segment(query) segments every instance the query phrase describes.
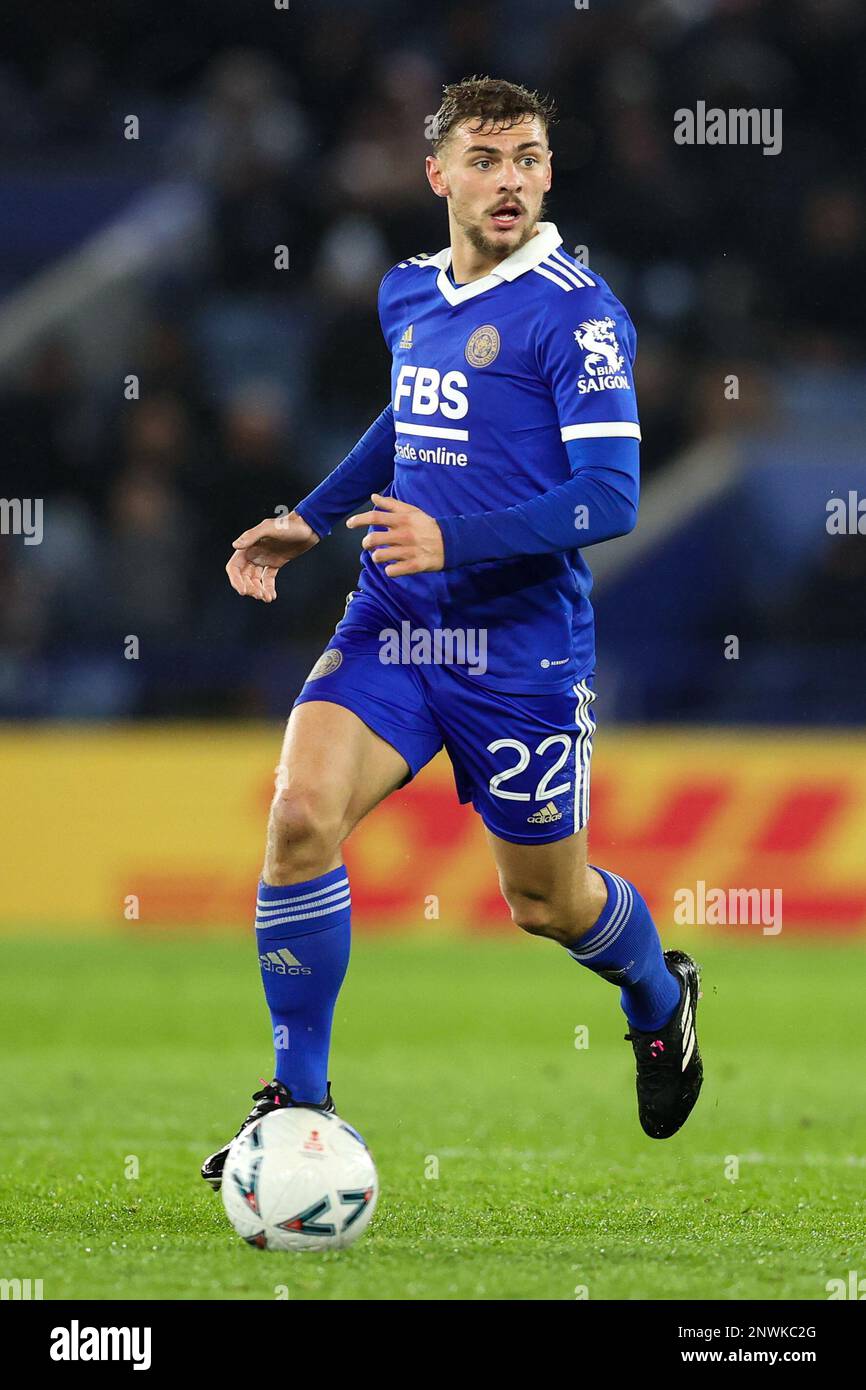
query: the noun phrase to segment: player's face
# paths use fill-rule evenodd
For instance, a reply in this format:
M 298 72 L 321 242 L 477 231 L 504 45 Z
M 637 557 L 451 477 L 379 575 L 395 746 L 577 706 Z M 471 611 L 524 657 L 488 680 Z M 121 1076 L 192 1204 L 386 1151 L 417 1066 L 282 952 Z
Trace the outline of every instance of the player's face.
M 448 197 L 451 216 L 473 247 L 482 255 L 498 262 L 514 252 L 533 236 L 542 210 L 544 196 L 551 184 L 551 156 L 543 124 L 536 116 L 504 129 L 485 129 L 479 133 L 477 119 L 465 122 L 451 130 L 438 159 L 428 159 L 428 176 L 435 193 Z

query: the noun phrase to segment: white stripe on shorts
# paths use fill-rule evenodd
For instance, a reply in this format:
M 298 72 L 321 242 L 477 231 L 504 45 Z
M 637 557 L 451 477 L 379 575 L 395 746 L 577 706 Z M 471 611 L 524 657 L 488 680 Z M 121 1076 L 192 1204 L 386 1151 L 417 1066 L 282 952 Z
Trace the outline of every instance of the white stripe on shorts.
M 575 743 L 575 785 L 574 808 L 574 829 L 575 833 L 587 823 L 589 816 L 590 765 L 592 750 L 592 739 L 594 731 L 594 720 L 588 712 L 595 698 L 595 692 L 587 685 L 586 681 L 582 681 L 574 686 L 574 692 L 579 698 L 575 713 L 575 721 L 578 733 Z

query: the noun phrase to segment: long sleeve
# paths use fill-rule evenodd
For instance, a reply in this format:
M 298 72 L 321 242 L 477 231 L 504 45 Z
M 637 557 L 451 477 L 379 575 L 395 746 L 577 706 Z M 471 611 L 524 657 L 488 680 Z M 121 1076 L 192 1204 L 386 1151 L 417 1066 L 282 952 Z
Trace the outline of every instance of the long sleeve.
M 639 493 L 639 429 L 633 375 L 637 336 L 627 312 L 607 287 L 584 288 L 578 313 L 568 292 L 553 296 L 536 333 L 535 362 L 554 404 L 571 474 L 567 480 L 526 500 L 505 508 L 438 519 L 444 540 L 446 569 L 482 562 L 575 550 L 628 533 L 635 526 Z
M 372 492 L 381 492 L 394 479 L 395 437 L 393 411 L 390 403 L 377 418 L 346 457 L 295 509 L 320 537 L 328 536 L 334 524 L 349 514 L 364 501 L 368 501 Z
M 527 555 L 559 552 L 590 545 L 630 532 L 636 522 L 639 488 L 639 444 L 634 438 L 577 439 L 566 443 L 573 475 L 566 481 L 526 501 L 503 509 L 439 518 L 444 541 L 446 569 L 491 560 L 505 560 Z

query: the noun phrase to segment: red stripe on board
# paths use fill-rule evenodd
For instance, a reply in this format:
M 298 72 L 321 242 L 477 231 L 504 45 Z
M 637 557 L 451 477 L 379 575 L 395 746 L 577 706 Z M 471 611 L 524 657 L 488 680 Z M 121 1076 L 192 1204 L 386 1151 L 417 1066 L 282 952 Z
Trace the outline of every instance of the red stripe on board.
M 859 892 L 845 893 L 826 892 L 793 894 L 786 891 L 783 895 L 783 923 L 785 927 L 789 924 L 829 931 L 846 931 L 855 930 L 866 925 L 866 887 Z
M 851 789 L 840 785 L 824 786 L 796 786 L 786 793 L 771 813 L 763 830 L 755 839 L 753 846 L 755 852 L 800 853 L 812 849 L 851 801 Z
M 653 803 L 645 828 L 633 835 L 624 834 L 618 824 L 618 814 L 609 795 L 606 782 L 600 780 L 592 795 L 591 820 L 591 835 L 594 844 L 604 843 L 616 845 L 618 851 L 628 850 L 679 851 L 692 847 L 706 835 L 710 822 L 731 799 L 734 791 L 731 781 L 718 779 L 697 781 L 674 787 L 660 804 Z

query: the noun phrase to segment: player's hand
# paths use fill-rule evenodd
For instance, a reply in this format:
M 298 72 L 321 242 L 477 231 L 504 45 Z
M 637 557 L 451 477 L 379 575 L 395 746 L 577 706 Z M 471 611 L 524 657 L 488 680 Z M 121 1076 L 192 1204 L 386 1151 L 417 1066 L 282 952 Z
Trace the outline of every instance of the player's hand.
M 444 568 L 444 544 L 441 531 L 437 521 L 419 508 L 392 497 L 371 494 L 375 509 L 349 518 L 345 524 L 352 529 L 371 526 L 377 528 L 377 533 L 366 534 L 362 541 L 362 548 L 370 552 L 373 562 L 384 566 L 386 576 L 394 577 L 430 571 L 438 571 Z
M 276 599 L 276 573 L 279 568 L 312 548 L 321 539 L 298 513 L 292 512 L 285 515 L 269 518 L 242 534 L 233 542 L 234 553 L 225 568 L 230 582 L 237 593 L 270 603 Z

